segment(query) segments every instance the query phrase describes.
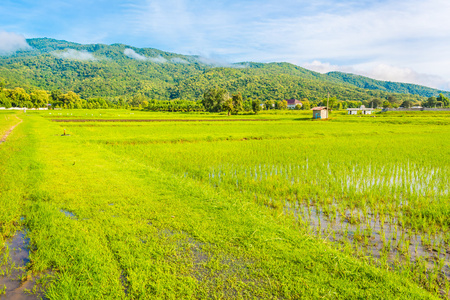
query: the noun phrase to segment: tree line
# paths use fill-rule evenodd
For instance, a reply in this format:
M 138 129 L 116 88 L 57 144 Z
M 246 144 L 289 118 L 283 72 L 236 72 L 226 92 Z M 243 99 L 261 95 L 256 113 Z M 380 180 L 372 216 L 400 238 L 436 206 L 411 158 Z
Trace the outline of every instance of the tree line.
M 229 115 L 244 112 L 251 112 L 256 113 L 261 110 L 282 110 L 287 109 L 287 100 L 275 100 L 245 99 L 240 92 L 231 94 L 226 88 L 212 88 L 206 89 L 198 101 L 176 99 L 172 100 L 164 100 L 150 99 L 144 95 L 138 94 L 132 97 L 93 97 L 83 100 L 80 95 L 72 91 L 64 93 L 60 90 L 47 91 L 39 89 L 35 89 L 28 93 L 23 88 L 5 89 L 0 82 L 0 107 L 15 107 L 38 108 L 42 107 L 76 109 L 134 108 L 149 111 L 190 112 L 198 111 L 219 112 L 225 112 Z M 394 95 L 390 95 L 386 98 L 375 97 L 367 100 L 358 101 L 354 100 L 339 100 L 337 96 L 310 101 L 307 97 L 299 99 L 301 103 L 294 108 L 300 110 L 308 110 L 317 106 L 324 106 L 328 104 L 329 108 L 335 110 L 360 107 L 361 105 L 374 108 L 393 108 L 402 107 L 409 108 L 413 106 L 434 107 L 450 107 L 450 99 L 441 94 L 437 97 L 430 97 L 423 101 L 413 101 L 409 99 L 404 100 Z

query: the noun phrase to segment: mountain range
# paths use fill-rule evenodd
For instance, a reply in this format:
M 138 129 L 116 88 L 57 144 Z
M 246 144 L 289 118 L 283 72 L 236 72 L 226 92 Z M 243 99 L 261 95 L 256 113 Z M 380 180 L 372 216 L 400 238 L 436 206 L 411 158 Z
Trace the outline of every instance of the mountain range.
M 46 38 L 27 39 L 30 48 L 12 54 L 0 56 L 0 84 L 6 88 L 22 87 L 29 91 L 36 89 L 70 91 L 74 91 L 84 98 L 103 97 L 112 99 L 120 97 L 129 98 L 140 95 L 152 99 L 168 100 L 173 99 L 200 100 L 206 89 L 213 87 L 225 88 L 231 93 L 240 92 L 244 99 L 281 100 L 293 98 L 302 99 L 306 98 L 311 101 L 321 100 L 329 93 L 339 100 L 350 101 L 360 101 L 375 98 L 385 99 L 392 95 L 402 100 L 419 101 L 441 93 L 450 97 L 449 92 L 413 84 L 380 81 L 358 75 L 336 72 L 322 74 L 288 63 L 265 63 L 245 62 L 230 64 L 218 62 L 198 56 L 176 54 L 150 48 L 138 48 L 120 44 L 105 45 L 101 44 L 91 44 L 87 45 Z

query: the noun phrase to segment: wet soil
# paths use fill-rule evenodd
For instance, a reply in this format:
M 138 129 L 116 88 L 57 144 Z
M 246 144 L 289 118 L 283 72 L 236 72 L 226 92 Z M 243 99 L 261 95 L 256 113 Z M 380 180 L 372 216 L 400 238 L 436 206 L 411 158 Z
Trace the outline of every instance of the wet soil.
M 377 215 L 370 212 L 360 220 L 355 220 L 364 213 L 356 209 L 352 211 L 347 209 L 343 214 L 338 212 L 325 215 L 323 211 L 312 204 L 286 201 L 283 209 L 284 213 L 304 222 L 309 225 L 312 231 L 330 241 L 337 242 L 347 241 L 353 244 L 368 255 L 377 260 L 385 260 L 392 265 L 395 264 L 416 263 L 420 260 L 424 261 L 427 271 L 439 270 L 440 275 L 450 281 L 450 250 L 444 242 L 443 233 L 428 234 L 414 231 L 400 225 L 395 217 L 389 217 Z
M 0 299 L 19 300 L 30 300 L 41 299 L 43 295 L 31 294 L 26 291 L 31 291 L 36 284 L 35 279 L 26 276 L 27 272 L 26 266 L 29 261 L 29 240 L 26 236 L 26 231 L 20 231 L 9 241 L 7 243 L 7 247 L 9 250 L 9 257 L 5 257 L 7 253 L 0 253 L 0 260 L 3 261 L 6 259 L 7 263 L 1 267 L 1 271 L 0 274 L 4 273 L 4 276 L 0 276 L 0 290 L 7 288 L 0 296 Z

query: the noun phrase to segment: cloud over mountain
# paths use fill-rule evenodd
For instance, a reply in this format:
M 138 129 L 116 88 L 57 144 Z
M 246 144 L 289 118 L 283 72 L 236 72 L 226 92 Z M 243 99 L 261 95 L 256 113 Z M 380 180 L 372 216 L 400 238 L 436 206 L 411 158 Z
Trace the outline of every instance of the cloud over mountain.
M 78 60 L 87 61 L 96 61 L 97 59 L 92 53 L 85 51 L 80 51 L 73 49 L 66 49 L 65 51 L 61 52 L 52 52 L 52 56 L 53 55 L 59 58 L 66 59 Z
M 31 49 L 31 48 L 26 41 L 25 37 L 21 35 L 15 33 L 3 31 L 0 31 L 0 54 L 11 54 L 19 50 L 22 50 Z
M 335 71 L 360 75 L 379 80 L 396 82 L 411 83 L 441 89 L 449 90 L 450 86 L 450 82 L 439 76 L 435 75 L 420 73 L 413 70 L 411 68 L 399 67 L 381 63 L 362 64 L 351 66 L 344 65 L 344 66 L 329 64 L 331 63 L 323 63 L 317 60 L 308 63 L 302 64 L 302 67 L 321 73 L 326 73 Z
M 132 49 L 128 48 L 124 50 L 124 55 L 125 55 L 130 58 L 143 61 L 149 59 L 145 56 L 137 53 Z
M 155 63 L 166 63 L 167 61 L 168 60 L 161 56 L 153 57 L 149 57 L 139 54 L 135 51 L 132 49 L 128 48 L 124 50 L 124 55 L 125 55 L 130 58 L 142 61 L 149 61 Z

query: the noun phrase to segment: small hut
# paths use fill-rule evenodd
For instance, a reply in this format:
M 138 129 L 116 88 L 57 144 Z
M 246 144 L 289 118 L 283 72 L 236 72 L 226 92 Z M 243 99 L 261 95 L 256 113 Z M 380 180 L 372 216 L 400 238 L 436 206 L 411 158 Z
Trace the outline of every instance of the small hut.
M 313 113 L 313 119 L 328 119 L 328 112 L 327 107 L 319 106 L 321 107 L 315 107 L 312 109 Z

